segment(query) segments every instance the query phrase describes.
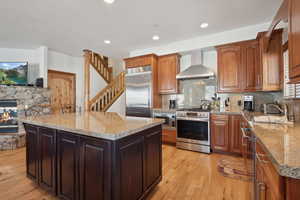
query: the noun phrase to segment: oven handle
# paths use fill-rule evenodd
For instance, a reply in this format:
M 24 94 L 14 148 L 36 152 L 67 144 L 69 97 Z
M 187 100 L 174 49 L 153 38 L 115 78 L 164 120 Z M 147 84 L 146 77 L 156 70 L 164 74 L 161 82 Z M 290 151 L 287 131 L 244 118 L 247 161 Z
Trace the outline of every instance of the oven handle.
M 177 122 L 178 120 L 187 121 L 196 121 L 205 122 L 209 122 L 209 119 L 202 119 L 198 118 L 200 119 L 194 118 L 188 118 L 176 117 Z

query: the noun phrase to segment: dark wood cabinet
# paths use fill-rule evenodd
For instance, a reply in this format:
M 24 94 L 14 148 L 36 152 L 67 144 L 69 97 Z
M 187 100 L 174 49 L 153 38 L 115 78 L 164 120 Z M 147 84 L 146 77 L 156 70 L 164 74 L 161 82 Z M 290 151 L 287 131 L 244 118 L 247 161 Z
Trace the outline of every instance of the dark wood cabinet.
M 39 168 L 39 157 L 38 152 L 39 154 L 38 135 L 38 129 L 37 127 L 25 124 L 24 127 L 26 131 L 26 145 L 27 147 L 29 146 L 33 148 L 27 148 L 26 149 L 26 163 L 27 177 L 28 177 L 38 183 L 39 171 L 38 166 Z
M 242 54 L 241 47 L 237 45 L 230 45 L 226 46 L 223 46 L 218 48 L 218 91 L 221 92 L 240 92 L 242 89 Z
M 289 19 L 288 17 L 289 25 L 289 40 L 288 44 L 289 48 L 289 57 L 290 65 L 289 73 L 290 81 L 293 83 L 299 83 L 300 81 L 300 59 L 299 55 L 300 51 L 300 4 L 299 0 L 289 0 Z
M 180 55 L 178 54 L 171 54 L 169 55 L 159 56 L 158 59 L 158 89 L 160 94 L 173 94 L 178 92 L 178 82 L 176 78 L 176 76 L 180 69 L 179 68 L 179 61 Z
M 143 162 L 144 158 L 143 153 L 143 145 L 144 141 L 142 137 L 135 138 L 121 143 L 119 149 L 120 161 L 119 159 L 120 165 L 120 193 L 121 199 L 139 199 L 142 195 L 144 190 L 143 185 Z
M 162 175 L 162 131 L 161 126 L 157 126 L 118 140 L 108 140 L 84 136 L 78 134 L 25 124 L 24 125 L 27 135 L 27 150 L 26 154 L 27 176 L 35 181 L 39 186 L 65 200 L 117 200 L 126 199 L 130 200 L 145 199 L 146 195 L 161 181 Z
M 145 189 L 146 190 L 157 182 L 161 178 L 162 174 L 161 168 L 162 162 L 162 151 L 160 147 L 162 144 L 161 135 L 160 131 L 157 131 L 146 135 L 145 138 L 145 177 L 144 181 Z
M 230 118 L 230 128 L 229 126 L 230 134 L 230 152 L 235 153 L 241 154 L 242 148 L 242 137 L 241 128 L 242 116 L 240 115 L 231 115 Z
M 214 152 L 218 152 L 219 151 L 224 152 L 228 152 L 230 147 L 229 146 L 229 119 L 227 115 L 212 115 L 211 118 L 211 138 L 212 148 Z
M 39 162 L 39 171 L 40 169 L 39 183 L 44 189 L 53 193 L 56 193 L 56 134 L 55 130 L 46 128 L 39 128 L 39 151 L 40 155 Z
M 111 193 L 109 192 L 111 189 L 111 143 L 107 141 L 103 140 L 94 140 L 96 139 L 82 137 L 80 140 L 80 185 L 80 199 L 83 200 L 93 199 L 102 200 L 107 200 L 111 199 Z
M 58 172 L 57 180 L 58 184 L 57 195 L 61 198 L 67 200 L 74 200 L 79 199 L 79 180 L 78 176 L 79 162 L 79 137 L 74 134 L 62 131 L 58 131 L 57 152 L 57 174 Z

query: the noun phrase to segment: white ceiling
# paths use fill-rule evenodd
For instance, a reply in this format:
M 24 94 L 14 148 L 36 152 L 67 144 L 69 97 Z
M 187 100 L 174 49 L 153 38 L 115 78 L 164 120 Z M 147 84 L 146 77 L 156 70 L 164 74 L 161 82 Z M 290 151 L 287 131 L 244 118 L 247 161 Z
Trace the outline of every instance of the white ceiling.
M 246 26 L 270 21 L 279 7 L 282 0 L 115 0 L 115 3 L 110 5 L 103 2 L 103 0 L 7 0 L 1 2 L 0 11 L 0 47 L 15 48 L 34 48 L 43 45 L 47 46 L 51 49 L 66 53 L 71 55 L 78 56 L 82 55 L 82 49 L 88 48 L 111 57 L 121 57 L 128 56 L 128 52 L 133 50 L 166 44 L 172 42 Z M 201 29 L 199 25 L 203 22 L 208 22 L 210 26 L 206 29 Z M 162 38 L 158 41 L 152 41 L 153 34 L 157 34 Z M 109 45 L 102 43 L 107 39 L 113 42 Z

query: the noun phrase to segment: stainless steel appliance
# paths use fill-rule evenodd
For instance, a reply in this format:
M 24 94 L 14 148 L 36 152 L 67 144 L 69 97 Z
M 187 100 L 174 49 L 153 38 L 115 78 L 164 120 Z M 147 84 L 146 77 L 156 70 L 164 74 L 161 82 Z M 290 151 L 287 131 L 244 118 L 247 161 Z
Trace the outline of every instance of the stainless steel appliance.
M 163 125 L 163 129 L 176 129 L 176 114 L 175 112 L 167 111 L 157 110 L 153 110 L 153 112 L 152 116 L 155 118 L 160 118 L 165 120 L 165 123 Z
M 243 109 L 249 111 L 254 111 L 254 97 L 252 96 L 244 96 L 243 103 Z
M 127 69 L 127 72 L 125 77 L 126 89 L 126 115 L 128 116 L 145 117 L 151 117 L 152 101 L 152 70 L 151 66 L 144 66 L 146 67 L 131 68 Z
M 176 145 L 179 148 L 195 151 L 207 153 L 211 153 L 210 146 L 210 121 L 209 119 L 210 113 L 206 111 L 202 111 L 201 109 L 185 109 L 181 110 L 178 110 L 176 113 L 177 140 Z

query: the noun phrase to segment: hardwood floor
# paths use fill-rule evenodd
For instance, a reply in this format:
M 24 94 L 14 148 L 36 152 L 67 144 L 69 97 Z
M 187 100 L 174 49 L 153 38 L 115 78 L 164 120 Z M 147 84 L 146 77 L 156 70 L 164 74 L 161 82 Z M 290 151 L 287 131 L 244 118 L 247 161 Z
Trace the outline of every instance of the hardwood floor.
M 233 200 L 248 200 L 247 196 L 249 183 L 224 177 L 218 173 L 216 166 L 219 159 L 226 157 L 225 155 L 213 154 L 209 155 L 176 149 L 175 147 L 164 145 L 163 148 L 163 180 L 149 196 L 147 200 Z M 4 151 L 0 152 L 0 200 L 56 200 L 58 199 L 40 189 L 27 178 L 25 174 L 25 148 L 24 148 L 12 151 Z

